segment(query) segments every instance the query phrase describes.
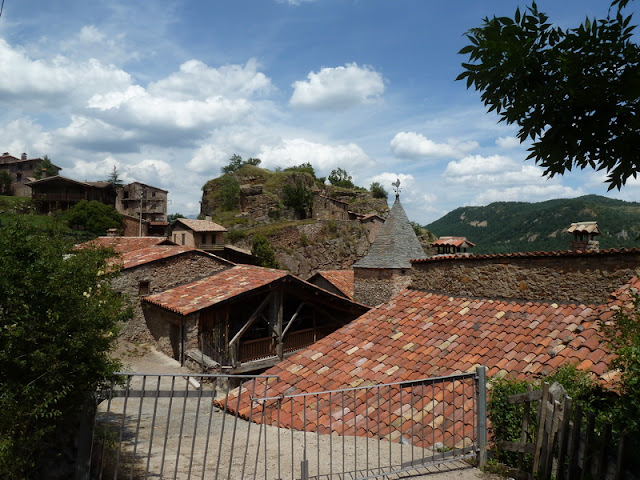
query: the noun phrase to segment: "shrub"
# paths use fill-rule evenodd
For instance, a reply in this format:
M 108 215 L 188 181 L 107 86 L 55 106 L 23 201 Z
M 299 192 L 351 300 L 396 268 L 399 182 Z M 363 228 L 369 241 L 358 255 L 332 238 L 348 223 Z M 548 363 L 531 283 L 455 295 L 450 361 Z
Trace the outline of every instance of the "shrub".
M 261 266 L 269 268 L 279 268 L 279 265 L 275 257 L 275 254 L 267 238 L 262 235 L 258 234 L 253 239 L 252 253 L 258 260 Z
M 373 182 L 370 186 L 370 191 L 373 197 L 374 198 L 385 199 L 388 197 L 388 193 L 384 187 L 378 182 Z
M 50 452 L 67 446 L 57 444 L 56 439 L 101 384 L 107 381 L 120 365 L 107 354 L 114 344 L 120 321 L 130 318 L 131 309 L 125 306 L 125 299 L 111 289 L 109 281 L 116 273 L 107 269 L 106 259 L 114 253 L 106 249 L 88 249 L 72 252 L 72 245 L 64 238 L 59 224 L 40 230 L 20 217 L 4 222 L 0 232 L 0 306 L 0 434 L 0 478 L 38 478 L 46 462 L 56 457 Z
M 82 230 L 97 236 L 105 235 L 107 231 L 112 228 L 120 229 L 122 221 L 122 216 L 113 206 L 104 204 L 97 201 L 90 201 L 82 200 L 72 208 L 60 214 L 61 218 L 67 223 L 70 228 L 77 230 Z

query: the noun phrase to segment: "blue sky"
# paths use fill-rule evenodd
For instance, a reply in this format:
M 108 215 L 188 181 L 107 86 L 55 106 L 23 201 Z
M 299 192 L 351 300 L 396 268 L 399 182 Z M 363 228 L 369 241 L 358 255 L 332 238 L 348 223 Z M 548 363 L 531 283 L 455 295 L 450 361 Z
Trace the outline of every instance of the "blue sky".
M 266 168 L 285 167 L 311 161 L 320 177 L 339 167 L 346 169 L 357 185 L 367 187 L 376 180 L 392 192 L 391 182 L 400 178 L 403 204 L 410 219 L 425 225 L 462 205 L 482 205 L 501 200 L 534 201 L 606 192 L 603 172 L 584 171 L 546 180 L 532 161 L 525 162 L 527 145 L 517 143 L 515 127 L 498 124 L 496 115 L 486 113 L 478 93 L 455 81 L 465 57 L 456 54 L 465 43 L 464 31 L 479 25 L 485 16 L 511 15 L 526 2 L 461 0 L 454 1 L 408 0 L 178 0 L 166 1 L 6 0 L 0 24 L 0 150 L 18 156 L 25 151 L 30 158 L 48 155 L 66 176 L 80 180 L 103 180 L 116 166 L 124 181 L 139 181 L 169 190 L 169 212 L 198 215 L 202 184 L 216 176 L 235 152 L 244 158 L 259 157 Z M 608 1 L 540 0 L 537 6 L 563 27 L 576 25 L 587 16 L 606 16 Z M 624 189 L 609 196 L 636 201 L 640 183 L 633 180 Z

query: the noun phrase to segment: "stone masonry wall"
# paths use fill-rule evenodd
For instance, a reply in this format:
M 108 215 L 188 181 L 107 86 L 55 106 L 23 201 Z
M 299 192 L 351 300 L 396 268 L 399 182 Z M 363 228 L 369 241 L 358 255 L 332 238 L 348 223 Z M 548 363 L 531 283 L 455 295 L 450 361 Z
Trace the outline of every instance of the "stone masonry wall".
M 393 296 L 410 285 L 412 278 L 409 270 L 391 269 L 354 268 L 354 300 L 365 305 L 376 306 L 387 301 Z
M 615 252 L 601 253 L 558 256 L 537 256 L 490 258 L 468 258 L 433 260 L 413 263 L 411 287 L 458 296 L 508 298 L 538 301 L 559 301 L 577 303 L 606 303 L 610 294 L 640 272 L 640 252 Z
M 131 341 L 149 341 L 153 340 L 145 321 L 141 306 L 139 291 L 139 282 L 149 282 L 149 294 L 153 294 L 211 275 L 228 267 L 228 265 L 214 257 L 196 252 L 190 252 L 185 254 L 149 263 L 122 271 L 121 275 L 114 279 L 112 285 L 115 290 L 127 294 L 130 298 L 134 307 L 134 316 L 124 327 L 122 333 L 123 337 Z
M 181 334 L 182 324 L 186 327 L 185 351 L 194 348 L 199 348 L 198 343 L 198 326 L 199 312 L 184 317 L 153 305 L 146 304 L 142 307 L 147 328 L 149 333 L 153 339 L 157 348 L 167 355 L 177 360 L 180 360 L 181 346 Z

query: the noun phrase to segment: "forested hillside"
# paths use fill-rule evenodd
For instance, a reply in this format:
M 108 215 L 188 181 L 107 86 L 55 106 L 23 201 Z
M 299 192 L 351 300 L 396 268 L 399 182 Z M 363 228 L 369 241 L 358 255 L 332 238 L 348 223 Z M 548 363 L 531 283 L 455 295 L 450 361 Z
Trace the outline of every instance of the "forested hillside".
M 460 207 L 425 227 L 437 236 L 464 236 L 478 245 L 471 251 L 475 254 L 567 250 L 572 236 L 564 231 L 574 222 L 596 220 L 602 233 L 598 238 L 601 249 L 606 248 L 637 247 L 640 243 L 637 239 L 640 234 L 640 203 L 617 200 L 595 195 L 588 195 L 572 199 L 558 199 L 537 203 L 515 202 L 497 202 L 481 207 Z

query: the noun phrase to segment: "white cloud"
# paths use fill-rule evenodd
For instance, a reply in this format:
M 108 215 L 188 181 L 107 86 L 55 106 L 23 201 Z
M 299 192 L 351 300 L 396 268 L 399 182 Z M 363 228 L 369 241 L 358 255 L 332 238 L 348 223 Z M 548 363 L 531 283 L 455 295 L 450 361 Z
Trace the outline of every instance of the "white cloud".
M 83 62 L 75 62 L 64 56 L 59 56 L 46 60 L 33 60 L 23 52 L 13 48 L 4 40 L 0 38 L 0 61 L 4 74 L 0 76 L 0 103 L 18 108 L 31 104 L 42 104 L 50 108 L 66 106 L 70 103 L 78 105 L 83 103 L 92 95 L 126 87 L 130 84 L 131 79 L 129 74 L 111 65 L 105 65 L 94 59 Z
M 495 142 L 498 147 L 505 149 L 512 149 L 517 147 L 521 145 L 521 144 L 520 140 L 516 137 L 499 137 Z
M 292 166 L 307 162 L 311 163 L 320 176 L 327 174 L 333 169 L 340 167 L 348 171 L 354 178 L 354 183 L 359 171 L 364 168 L 372 166 L 373 163 L 361 147 L 353 143 L 338 145 L 321 144 L 300 138 L 285 139 L 279 144 L 271 146 L 264 146 L 257 156 L 262 160 L 265 167 L 271 168 Z
M 450 161 L 443 175 L 452 177 L 474 175 L 489 173 L 504 173 L 518 170 L 523 167 L 508 157 L 497 155 L 486 157 L 479 155 L 472 155 L 464 158 L 458 161 Z
M 433 142 L 421 134 L 414 132 L 398 132 L 390 142 L 391 151 L 398 157 L 413 158 L 438 157 L 436 158 L 449 157 L 458 157 L 478 147 L 478 143 L 474 141 L 467 142 L 463 142 L 455 140 L 450 140 L 445 144 Z
M 259 65 L 255 59 L 251 59 L 244 65 L 225 65 L 218 68 L 212 68 L 197 60 L 190 60 L 182 64 L 178 72 L 173 73 L 167 77 L 149 85 L 147 89 L 150 95 L 180 100 L 209 98 L 222 96 L 229 97 L 249 97 L 257 93 L 270 93 L 274 88 L 270 79 L 258 70 Z
M 21 118 L 10 121 L 0 129 L 0 145 L 2 145 L 2 152 L 7 151 L 15 156 L 19 156 L 23 152 L 27 153 L 29 158 L 40 157 L 52 151 L 51 135 L 42 131 L 41 126 L 34 123 L 31 119 L 25 118 Z M 61 165 L 54 160 L 57 165 Z
M 289 103 L 295 107 L 323 110 L 343 110 L 356 105 L 377 101 L 384 92 L 385 87 L 382 75 L 368 66 L 360 67 L 355 62 L 334 68 L 323 68 L 318 72 L 309 72 L 307 81 L 297 81 L 292 84 L 294 91 Z
M 489 189 L 476 196 L 471 203 L 473 205 L 486 205 L 493 202 L 500 201 L 516 201 L 537 202 L 557 198 L 571 198 L 584 195 L 582 188 L 575 189 L 558 184 L 556 185 L 530 185 L 500 189 Z
M 228 164 L 230 156 L 227 152 L 215 145 L 206 144 L 197 149 L 197 150 L 189 161 L 186 166 L 188 169 L 198 173 L 204 173 L 206 172 L 214 176 L 218 175 L 220 168 Z

